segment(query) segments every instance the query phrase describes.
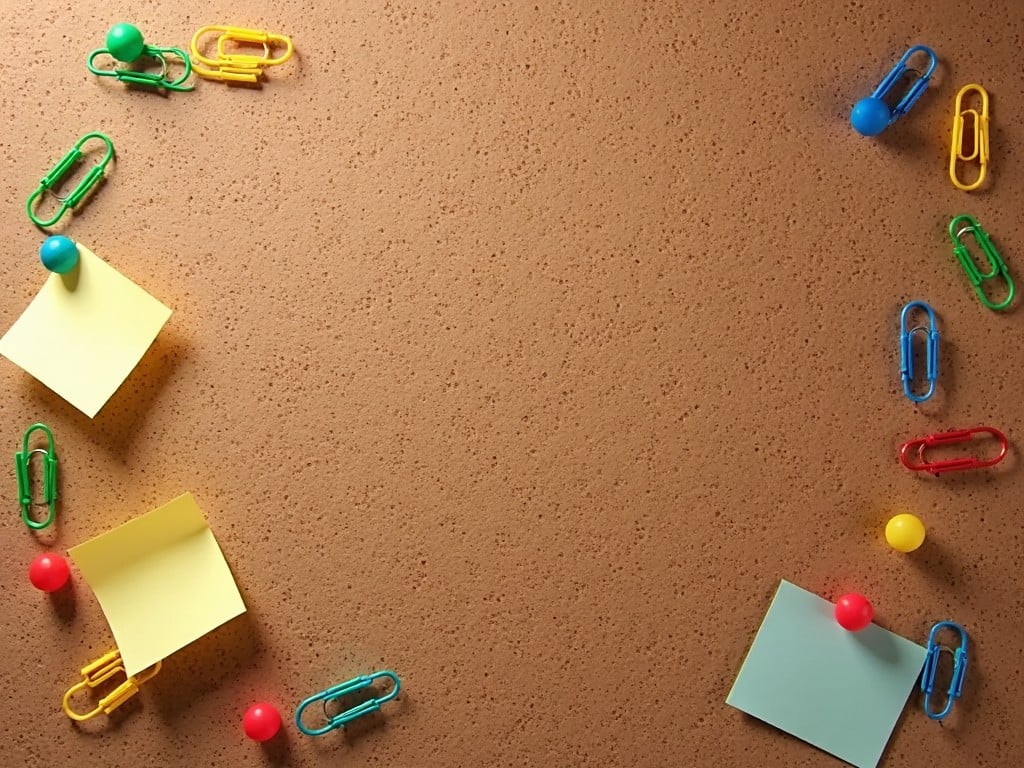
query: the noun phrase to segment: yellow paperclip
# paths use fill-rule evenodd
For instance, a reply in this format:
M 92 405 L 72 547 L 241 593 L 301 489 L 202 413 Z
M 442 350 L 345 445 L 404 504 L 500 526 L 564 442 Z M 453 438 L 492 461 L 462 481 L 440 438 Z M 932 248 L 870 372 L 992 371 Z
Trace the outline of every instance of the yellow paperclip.
M 987 172 L 989 153 L 989 136 L 988 132 L 989 110 L 989 101 L 987 91 L 978 84 L 967 84 L 957 93 L 954 113 L 949 173 L 952 182 L 959 190 L 970 191 L 976 189 L 983 183 Z M 957 175 L 957 162 L 977 160 L 980 168 L 978 178 L 972 184 L 966 184 L 960 181 Z M 972 90 L 981 95 L 981 113 L 974 109 L 962 109 L 963 96 Z M 969 115 L 973 120 L 973 137 L 970 154 L 965 154 L 963 144 L 965 117 Z
M 154 677 L 161 670 L 162 662 L 158 662 L 150 668 L 134 676 L 128 677 L 108 695 L 100 699 L 94 709 L 84 714 L 76 712 L 71 708 L 70 699 L 77 691 L 97 687 L 118 673 L 126 674 L 119 650 L 114 649 L 81 669 L 83 680 L 67 690 L 63 696 L 62 708 L 67 716 L 76 721 L 84 721 L 101 714 L 108 715 L 137 693 L 140 685 Z
M 209 25 L 199 29 L 192 38 L 190 48 L 193 59 L 193 71 L 201 77 L 228 82 L 257 83 L 262 76 L 264 68 L 279 65 L 287 61 L 295 51 L 290 37 L 257 30 L 221 25 Z M 264 55 L 228 53 L 225 47 L 228 42 L 264 45 Z M 218 32 L 216 59 L 201 55 L 198 44 L 201 37 Z M 284 52 L 276 58 L 271 56 L 271 49 L 284 47 Z

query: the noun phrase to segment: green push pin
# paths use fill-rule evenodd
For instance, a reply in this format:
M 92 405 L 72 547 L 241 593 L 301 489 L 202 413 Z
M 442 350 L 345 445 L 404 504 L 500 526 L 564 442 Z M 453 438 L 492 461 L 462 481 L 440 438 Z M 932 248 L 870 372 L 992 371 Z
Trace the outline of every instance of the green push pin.
M 182 49 L 175 47 L 158 47 L 145 44 L 141 31 L 130 23 L 118 23 L 109 30 L 106 39 L 106 48 L 98 49 L 92 52 L 87 59 L 87 67 L 94 75 L 112 77 L 127 83 L 175 91 L 193 91 L 194 85 L 185 85 L 192 72 L 191 61 Z M 95 58 L 102 55 L 108 55 L 120 62 L 132 63 L 145 56 L 158 60 L 162 68 L 158 74 L 134 69 L 97 69 L 93 63 Z M 183 64 L 183 74 L 173 81 L 166 78 L 168 67 L 167 54 L 177 56 Z
M 133 25 L 126 23 L 118 23 L 110 29 L 106 37 L 106 46 L 111 56 L 122 62 L 133 62 L 141 56 L 146 48 L 141 31 Z

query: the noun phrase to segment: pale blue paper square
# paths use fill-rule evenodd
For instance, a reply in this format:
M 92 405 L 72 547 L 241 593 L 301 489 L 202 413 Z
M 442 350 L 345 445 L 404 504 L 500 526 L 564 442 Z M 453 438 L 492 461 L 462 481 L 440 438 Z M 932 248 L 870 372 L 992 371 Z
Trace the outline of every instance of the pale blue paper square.
M 728 704 L 785 731 L 859 768 L 875 768 L 923 667 L 927 649 L 873 624 L 859 632 L 848 632 L 835 621 L 833 604 L 784 580 L 779 587 L 727 699 Z

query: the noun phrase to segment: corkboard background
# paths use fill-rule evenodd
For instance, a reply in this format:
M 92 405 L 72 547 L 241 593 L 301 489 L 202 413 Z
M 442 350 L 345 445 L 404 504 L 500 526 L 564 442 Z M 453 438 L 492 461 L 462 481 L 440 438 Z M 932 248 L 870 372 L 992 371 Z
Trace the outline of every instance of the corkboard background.
M 985 311 L 952 257 L 944 226 L 961 210 L 979 218 L 1020 280 L 1024 280 L 1022 11 L 1017 3 L 892 2 L 541 3 L 359 2 L 308 4 L 39 2 L 0 12 L 9 52 L 1 72 L 4 259 L 0 260 L 0 326 L 8 328 L 45 278 L 23 202 L 42 174 L 88 129 L 109 132 L 119 153 L 104 188 L 63 228 L 173 308 L 172 320 L 128 382 L 93 422 L 4 360 L 0 420 L 10 453 L 34 419 L 53 426 L 62 463 L 62 503 L 55 531 L 36 538 L 19 522 L 13 475 L 4 485 L 0 685 L 12 700 L 2 726 L 8 765 L 141 766 L 834 766 L 838 761 L 724 706 L 725 696 L 781 577 L 828 597 L 853 588 L 873 598 L 881 624 L 922 643 L 932 622 L 951 617 L 971 632 L 972 657 L 963 700 L 943 727 L 926 720 L 914 695 L 882 764 L 1007 766 L 1024 751 L 1021 654 L 1022 314 Z M 109 628 L 85 583 L 51 599 L 27 585 L 27 563 L 47 546 L 62 551 L 187 491 L 194 491 L 233 569 L 250 611 L 166 661 L 164 671 L 112 719 L 75 728 L 58 708 L 79 667 L 112 646 Z M 299 53 L 258 91 L 200 82 L 195 92 L 164 97 L 89 76 L 83 62 L 117 20 L 134 20 L 153 43 L 184 45 L 202 23 L 232 23 L 292 34 Z M 997 470 L 935 479 L 902 470 L 895 449 L 906 437 L 980 423 L 1003 427 L 1016 448 Z M 301 697 L 382 666 L 401 674 L 405 691 L 379 715 L 317 740 L 299 735 L 289 720 Z M 873 141 L 854 134 L 846 118 L 911 43 L 930 43 L 943 58 L 933 85 L 909 117 Z M 992 182 L 979 194 L 957 193 L 945 176 L 954 91 L 975 80 L 992 92 Z M 942 317 L 941 394 L 917 409 L 899 393 L 897 310 L 913 297 L 930 301 Z M 241 711 L 259 697 L 278 703 L 286 719 L 285 735 L 265 748 L 242 738 Z M 891 552 L 881 539 L 884 520 L 901 509 L 920 514 L 929 541 L 911 557 Z

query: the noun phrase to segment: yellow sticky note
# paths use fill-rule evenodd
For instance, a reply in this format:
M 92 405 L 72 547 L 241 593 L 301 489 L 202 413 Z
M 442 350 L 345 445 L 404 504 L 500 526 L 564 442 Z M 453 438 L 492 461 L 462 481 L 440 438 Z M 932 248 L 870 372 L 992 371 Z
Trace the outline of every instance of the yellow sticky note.
M 172 311 L 79 243 L 79 266 L 65 275 L 53 273 L 22 315 L 0 341 L 0 353 L 22 368 L 91 418 L 101 409 L 138 363 L 170 316 Z
M 237 586 L 214 536 L 192 495 L 187 493 L 158 508 L 70 550 L 69 554 L 96 595 L 111 628 L 128 676 L 136 674 L 180 649 L 246 610 Z

